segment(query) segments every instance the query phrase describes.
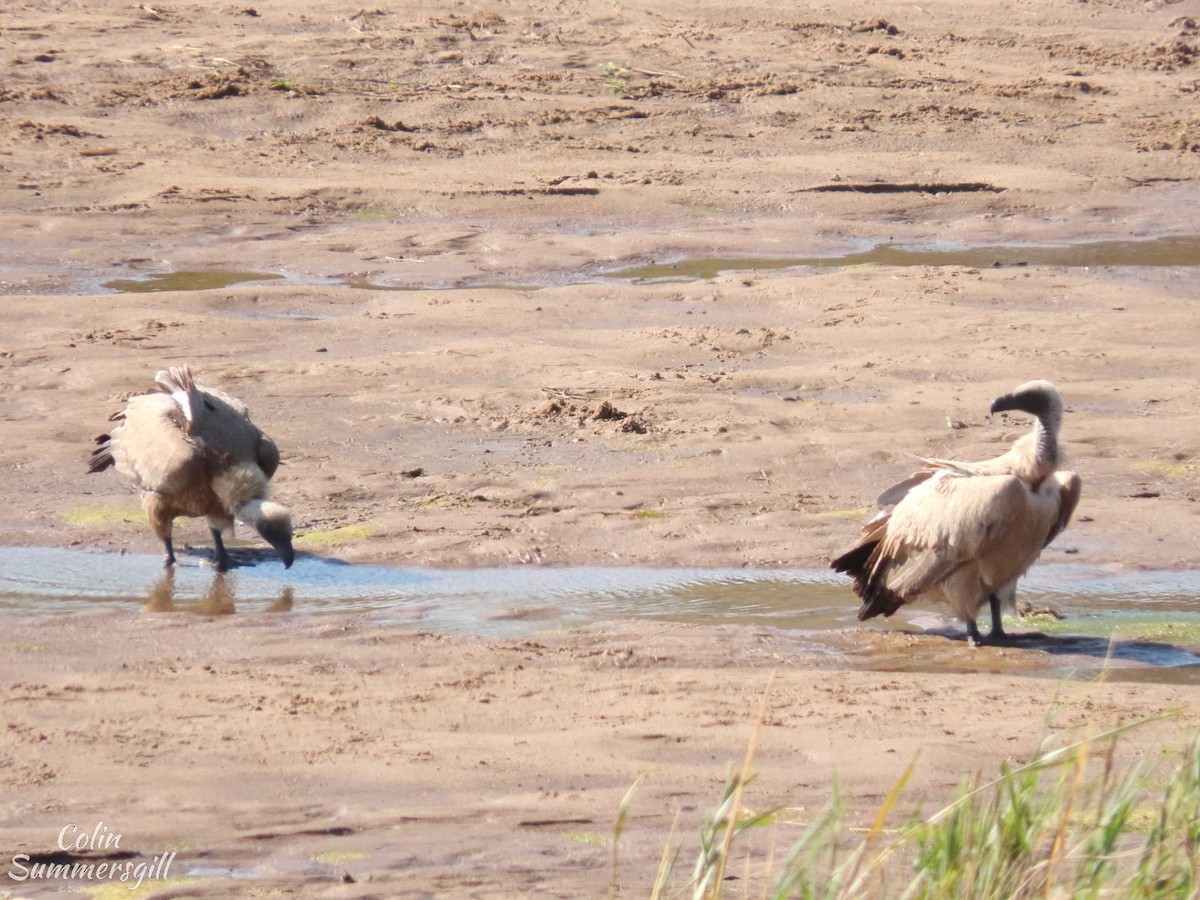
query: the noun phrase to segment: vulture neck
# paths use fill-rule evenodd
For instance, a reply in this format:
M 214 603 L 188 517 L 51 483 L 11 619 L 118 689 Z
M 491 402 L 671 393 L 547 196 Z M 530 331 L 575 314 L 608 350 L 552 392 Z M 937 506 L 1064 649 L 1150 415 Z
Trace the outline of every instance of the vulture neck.
M 235 465 L 213 477 L 212 482 L 213 490 L 230 512 L 240 515 L 239 510 L 256 500 L 265 499 L 268 492 L 267 479 L 256 466 L 246 465 Z M 248 519 L 242 518 L 248 523 Z
M 236 508 L 234 511 L 237 519 L 259 532 L 264 522 L 268 521 L 270 517 L 265 507 L 268 502 L 261 499 L 250 499 Z
M 1043 478 L 1054 472 L 1057 467 L 1060 455 L 1058 441 L 1058 434 L 1060 426 L 1059 418 L 1052 414 L 1043 417 L 1036 417 L 1032 433 L 1034 448 L 1034 463 L 1039 472 L 1044 473 Z

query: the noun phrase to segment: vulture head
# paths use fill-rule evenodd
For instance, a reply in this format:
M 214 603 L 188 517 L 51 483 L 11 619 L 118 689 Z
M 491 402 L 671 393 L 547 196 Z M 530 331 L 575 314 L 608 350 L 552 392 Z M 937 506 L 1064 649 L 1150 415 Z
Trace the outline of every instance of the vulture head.
M 292 541 L 293 532 L 290 511 L 280 504 L 267 500 L 252 500 L 237 509 L 237 516 L 240 520 L 253 527 L 278 553 L 285 567 L 289 568 L 295 559 Z
M 1047 425 L 1057 425 L 1061 420 L 1063 406 L 1061 398 L 1053 384 L 1044 380 L 1036 380 L 1025 383 L 1011 392 L 996 398 L 993 402 L 990 409 L 991 414 L 1006 411 L 1021 411 L 1031 414 Z

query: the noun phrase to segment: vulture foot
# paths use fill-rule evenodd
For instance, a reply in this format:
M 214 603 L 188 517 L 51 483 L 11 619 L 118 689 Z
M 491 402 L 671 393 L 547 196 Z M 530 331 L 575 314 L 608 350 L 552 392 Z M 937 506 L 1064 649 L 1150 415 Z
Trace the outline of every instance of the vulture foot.
M 972 619 L 967 622 L 967 639 L 969 647 L 977 647 L 985 644 L 992 645 L 1002 645 L 1015 642 L 1018 638 L 1004 631 L 998 618 L 996 618 L 985 639 L 981 634 L 976 623 Z
M 986 639 L 982 636 L 975 621 L 967 620 L 967 641 L 969 646 L 976 647 L 986 644 L 992 645 L 1008 643 L 1012 638 L 1003 629 L 997 617 L 988 632 Z
M 989 605 L 991 616 L 991 628 L 989 634 L 989 641 L 998 642 L 1004 640 L 1007 636 L 1003 629 L 1002 625 L 1001 604 L 999 598 L 994 594 L 989 595 Z

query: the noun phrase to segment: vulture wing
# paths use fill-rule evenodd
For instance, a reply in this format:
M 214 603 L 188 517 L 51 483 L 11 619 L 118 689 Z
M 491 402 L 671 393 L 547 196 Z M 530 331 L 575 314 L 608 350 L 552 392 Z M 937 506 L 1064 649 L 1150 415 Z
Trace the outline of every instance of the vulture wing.
M 882 511 L 893 507 L 906 497 L 912 489 L 928 480 L 934 474 L 935 469 L 931 467 L 916 472 L 907 478 L 893 485 L 880 494 L 876 501 L 877 508 Z
M 920 489 L 912 491 L 893 511 L 881 553 L 903 563 L 892 565 L 889 583 L 893 590 L 906 595 L 922 592 L 965 563 L 986 561 L 990 556 L 1004 554 L 1006 540 L 1027 516 L 1030 493 L 1020 480 L 1011 476 L 968 476 L 945 470 Z
M 1078 504 L 1081 493 L 1081 480 L 1075 472 L 1058 472 L 1053 476 L 1059 487 L 1060 502 L 1057 517 L 1046 537 L 1044 545 L 1049 545 L 1068 525 Z
M 267 478 L 271 479 L 278 468 L 280 461 L 280 454 L 276 443 L 265 435 L 260 435 L 257 451 L 257 464 Z
M 215 476 L 235 466 L 257 465 L 269 479 L 278 465 L 278 450 L 272 442 L 267 448 L 262 447 L 263 435 L 250 419 L 248 409 L 243 402 L 218 390 L 202 387 L 195 383 L 188 367 L 175 367 L 157 373 L 154 380 L 175 400 L 187 422 L 187 433 L 202 445 L 208 456 L 212 472 Z
M 865 566 L 858 587 L 863 602 L 859 618 L 891 614 L 911 598 L 940 586 L 966 566 L 972 568 L 981 584 L 998 587 L 1019 576 L 1037 556 L 1061 507 L 1057 497 L 1033 493 L 1021 480 L 1013 476 L 978 476 L 962 474 L 945 468 L 910 490 L 891 512 Z
M 203 448 L 189 434 L 188 422 L 183 411 L 172 397 L 161 394 L 150 394 L 130 398 L 119 426 L 114 428 L 110 442 L 110 451 L 118 470 L 130 477 L 140 490 L 169 495 L 186 492 L 205 477 L 205 456 Z

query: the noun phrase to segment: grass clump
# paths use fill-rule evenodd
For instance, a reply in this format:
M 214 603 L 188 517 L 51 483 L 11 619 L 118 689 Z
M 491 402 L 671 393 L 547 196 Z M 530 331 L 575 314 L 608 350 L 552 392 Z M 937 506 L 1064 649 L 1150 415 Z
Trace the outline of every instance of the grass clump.
M 600 68 L 603 74 L 603 80 L 610 93 L 617 99 L 623 99 L 626 93 L 627 81 L 632 69 L 626 64 L 620 65 L 612 62 L 601 63 Z
M 880 806 L 869 827 L 855 831 L 844 824 L 844 805 L 835 787 L 833 800 L 814 818 L 783 858 L 752 861 L 749 847 L 741 847 L 751 833 L 768 827 L 773 847 L 781 821 L 776 812 L 742 814 L 744 795 L 753 778 L 750 768 L 755 737 L 741 769 L 729 779 L 719 805 L 700 830 L 696 863 L 683 885 L 677 864 L 682 844 L 669 839 L 651 896 L 714 900 L 723 896 L 726 868 L 739 853 L 747 858 L 735 883 L 737 896 L 834 900 L 887 897 L 903 900 L 1011 900 L 1015 898 L 1127 898 L 1159 900 L 1200 896 L 1200 736 L 1179 754 L 1165 753 L 1158 763 L 1121 767 L 1116 752 L 1121 734 L 1158 719 L 1148 719 L 1057 746 L 1052 738 L 1044 739 L 1026 763 L 1004 763 L 994 780 L 963 785 L 952 801 L 931 815 L 915 815 L 902 827 L 887 826 L 917 765 L 915 759 Z

